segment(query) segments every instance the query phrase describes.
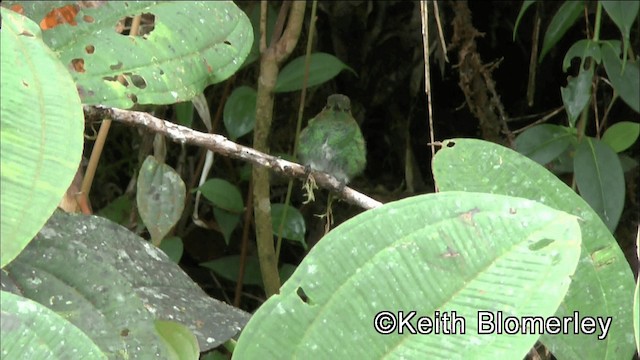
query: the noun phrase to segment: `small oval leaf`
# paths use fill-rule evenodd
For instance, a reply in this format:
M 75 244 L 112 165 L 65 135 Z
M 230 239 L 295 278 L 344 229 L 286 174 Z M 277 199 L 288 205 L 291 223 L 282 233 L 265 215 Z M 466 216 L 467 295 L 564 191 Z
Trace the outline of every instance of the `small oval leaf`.
M 140 215 L 148 230 L 154 243 L 159 245 L 161 240 L 178 221 L 184 208 L 185 196 L 185 185 L 180 176 L 174 169 L 167 165 L 160 163 L 152 156 L 148 156 L 143 163 L 138 177 L 136 198 Z
M 336 57 L 330 54 L 324 53 L 314 53 L 310 55 L 309 72 L 307 83 L 307 87 L 310 87 L 321 84 L 333 78 L 343 70 L 347 69 L 355 74 L 355 71 L 341 61 Z M 300 56 L 289 63 L 283 68 L 278 77 L 274 90 L 275 93 L 295 91 L 302 89 L 305 70 L 305 56 Z
M 301 213 L 296 208 L 283 204 L 272 204 L 271 209 L 273 231 L 275 236 L 278 236 L 280 227 L 282 222 L 282 237 L 286 239 L 293 240 L 301 243 L 306 249 L 306 244 L 304 240 L 304 236 L 306 232 L 306 227 L 304 219 Z M 285 217 L 285 211 L 286 213 L 286 220 Z
M 191 359 L 195 360 L 199 359 L 200 351 L 197 339 L 193 333 L 185 326 L 178 322 L 165 320 L 155 320 L 155 328 L 164 344 L 171 359 L 182 360 L 187 360 Z
M 241 213 L 244 208 L 242 197 L 238 187 L 223 179 L 217 178 L 208 180 L 197 189 L 210 201 L 216 206 L 222 209 L 235 213 Z
M 235 140 L 240 137 L 252 131 L 255 125 L 256 107 L 256 100 L 257 96 L 256 92 L 253 88 L 246 86 L 241 86 L 234 90 L 227 100 L 224 106 L 223 119 L 225 127 L 231 140 Z
M 619 153 L 631 147 L 636 141 L 640 135 L 640 124 L 632 122 L 623 121 L 613 125 L 606 130 L 601 140 L 612 148 L 615 152 Z

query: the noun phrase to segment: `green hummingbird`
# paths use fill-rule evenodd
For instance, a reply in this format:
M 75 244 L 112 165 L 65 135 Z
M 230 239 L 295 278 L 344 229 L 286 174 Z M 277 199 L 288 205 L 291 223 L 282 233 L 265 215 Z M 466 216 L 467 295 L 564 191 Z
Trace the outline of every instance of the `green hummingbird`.
M 300 162 L 314 170 L 325 172 L 332 175 L 344 185 L 356 176 L 362 173 L 366 165 L 366 148 L 364 139 L 359 127 L 351 113 L 350 99 L 346 96 L 341 94 L 333 94 L 328 97 L 326 106 L 320 113 L 310 120 L 307 127 L 300 133 L 298 155 Z

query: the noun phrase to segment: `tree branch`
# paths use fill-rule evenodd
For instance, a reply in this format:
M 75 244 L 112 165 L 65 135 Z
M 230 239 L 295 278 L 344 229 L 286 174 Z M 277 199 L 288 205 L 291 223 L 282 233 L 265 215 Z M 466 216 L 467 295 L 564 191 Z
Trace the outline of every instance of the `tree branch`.
M 249 162 L 255 165 L 267 168 L 279 174 L 304 180 L 306 178 L 305 167 L 299 164 L 275 157 L 236 143 L 221 135 L 204 133 L 155 117 L 147 113 L 99 106 L 84 106 L 84 114 L 88 118 L 102 119 L 106 117 L 131 126 L 139 126 L 153 132 L 162 134 L 175 142 L 204 147 L 216 153 L 233 158 Z M 318 186 L 329 190 L 337 194 L 340 198 L 353 205 L 366 209 L 377 208 L 383 204 L 347 186 L 340 192 L 340 182 L 332 176 L 322 172 L 312 171 L 311 174 L 314 178 Z

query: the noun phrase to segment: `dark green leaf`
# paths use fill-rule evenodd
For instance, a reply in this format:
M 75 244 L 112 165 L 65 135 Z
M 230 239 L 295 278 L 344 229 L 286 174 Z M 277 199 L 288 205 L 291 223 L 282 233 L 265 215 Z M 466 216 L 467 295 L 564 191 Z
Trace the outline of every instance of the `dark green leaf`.
M 517 151 L 535 161 L 543 165 L 548 163 L 555 159 L 567 149 L 571 144 L 572 140 L 575 136 L 570 133 L 566 127 L 549 124 L 542 124 L 526 130 L 516 138 L 515 145 Z
M 130 221 L 130 217 L 132 209 L 132 200 L 129 195 L 125 194 L 118 197 L 112 201 L 99 211 L 97 215 L 104 217 L 112 221 L 121 225 L 124 225 Z
M 574 162 L 574 168 L 576 183 L 581 195 L 603 220 L 611 232 L 615 230 L 624 206 L 625 191 L 624 174 L 617 154 L 607 145 L 593 138 L 585 138 L 577 147 Z
M 628 61 L 622 73 L 622 62 L 618 55 L 619 53 L 619 47 L 615 47 L 617 42 L 610 41 L 602 44 L 601 50 L 603 57 L 603 63 L 609 79 L 615 91 L 619 94 L 623 101 L 629 105 L 635 112 L 640 112 L 640 86 L 640 67 L 637 61 Z
M 562 38 L 566 32 L 576 21 L 582 14 L 584 9 L 584 5 L 583 1 L 567 1 L 562 4 L 550 23 L 545 34 L 539 61 L 541 63 L 545 56 L 558 42 Z
M 244 210 L 244 206 L 240 190 L 234 185 L 223 179 L 216 178 L 208 180 L 197 189 L 203 193 L 201 194 L 216 206 L 222 209 L 235 213 L 240 213 Z
M 634 1 L 606 0 L 608 1 L 600 1 L 600 3 L 607 13 L 617 26 L 623 38 L 624 47 L 623 54 L 626 54 L 630 44 L 630 33 L 633 23 L 637 19 L 640 8 L 640 2 Z
M 256 92 L 253 88 L 246 86 L 241 86 L 234 90 L 227 100 L 224 106 L 223 119 L 225 127 L 231 140 L 235 140 L 240 137 L 252 131 L 255 125 L 256 109 Z
M 181 102 L 174 105 L 175 106 L 177 123 L 187 127 L 192 127 L 193 119 L 194 107 L 191 101 L 188 102 Z
M 220 227 L 222 231 L 226 244 L 229 245 L 230 239 L 232 233 L 240 222 L 240 214 L 227 211 L 216 206 L 214 206 L 213 210 L 216 221 Z
M 323 83 L 331 79 L 337 75 L 343 70 L 348 70 L 356 74 L 353 70 L 333 55 L 325 53 L 313 53 L 310 57 L 309 71 L 307 83 L 307 87 L 312 87 Z M 283 68 L 278 77 L 274 90 L 275 93 L 295 91 L 302 89 L 305 70 L 305 56 L 300 56 L 289 63 Z
M 306 248 L 306 243 L 304 238 L 306 231 L 306 227 L 304 219 L 301 213 L 296 208 L 283 204 L 271 204 L 271 210 L 273 231 L 275 236 L 278 236 L 279 230 L 282 223 L 282 237 L 286 239 L 293 240 L 299 242 Z M 283 224 L 283 219 L 285 219 L 285 210 L 286 212 L 286 219 Z
M 636 141 L 640 135 L 640 124 L 632 122 L 623 121 L 613 125 L 606 130 L 602 137 L 602 141 L 611 147 L 615 152 L 619 153 L 631 147 Z
M 177 222 L 180 218 L 185 204 L 185 185 L 180 176 L 174 169 L 167 165 L 159 163 L 153 156 L 148 156 L 143 163 L 138 176 L 137 183 L 137 192 L 136 196 L 137 200 L 138 210 L 153 240 L 156 244 L 160 244 L 161 240 Z
M 529 7 L 535 3 L 535 0 L 525 0 L 522 5 L 518 15 L 517 18 L 514 28 L 513 33 L 513 37 L 512 41 L 515 41 L 517 30 L 519 26 L 519 24 L 524 14 Z
M 159 247 L 174 263 L 179 263 L 183 253 L 183 244 L 182 239 L 176 236 L 171 236 L 163 239 Z
M 216 347 L 235 335 L 248 319 L 248 314 L 214 299 L 208 295 L 159 249 L 122 227 L 103 218 L 94 216 L 72 215 L 56 212 L 38 235 L 15 261 L 8 265 L 0 278 L 4 290 L 10 281 L 16 284 L 22 295 L 38 302 L 57 312 L 83 331 L 105 352 L 112 354 L 127 354 L 132 358 L 167 358 L 155 330 L 154 320 L 168 320 L 177 321 L 188 326 L 198 338 L 200 348 L 204 351 Z
M 588 104 L 591 97 L 593 70 L 589 69 L 590 70 L 581 70 L 577 77 L 569 79 L 566 87 L 561 88 L 561 94 L 564 105 L 570 121 L 573 126 L 584 109 Z
M 212 270 L 218 275 L 225 279 L 233 282 L 237 282 L 238 278 L 240 262 L 240 255 L 232 255 L 205 262 L 200 264 L 202 266 Z M 247 257 L 246 260 L 243 280 L 243 284 L 248 285 L 252 285 L 263 286 L 259 262 L 257 258 L 253 257 Z

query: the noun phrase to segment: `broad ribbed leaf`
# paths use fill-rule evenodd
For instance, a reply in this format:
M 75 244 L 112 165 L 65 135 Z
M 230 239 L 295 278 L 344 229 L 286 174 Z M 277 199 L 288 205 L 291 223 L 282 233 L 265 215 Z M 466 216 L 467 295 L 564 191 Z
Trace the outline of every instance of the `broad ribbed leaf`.
M 206 351 L 223 343 L 236 334 L 248 320 L 248 314 L 211 298 L 160 250 L 124 228 L 106 219 L 94 216 L 72 215 L 56 212 L 34 240 L 15 261 L 8 265 L 0 277 L 2 289 L 9 289 L 38 302 L 62 315 L 83 331 L 105 352 L 112 354 L 126 354 L 131 358 L 167 358 L 165 350 L 155 330 L 154 320 L 177 321 L 187 326 L 197 336 L 201 351 Z
M 558 359 L 622 359 L 632 357 L 634 346 L 632 338 L 632 313 L 633 275 L 625 258 L 616 241 L 600 218 L 583 199 L 556 177 L 539 164 L 507 148 L 480 140 L 468 139 L 444 140 L 444 145 L 433 160 L 433 170 L 438 188 L 442 191 L 480 191 L 529 198 L 575 215 L 579 217 L 582 236 L 582 256 L 567 295 L 555 316 L 572 316 L 576 310 L 582 316 L 609 317 L 613 319 L 607 337 L 597 341 L 595 335 L 575 334 L 572 330 L 569 334 L 543 335 L 541 340 Z
M 70 75 L 51 50 L 42 42 L 40 28 L 30 20 L 2 7 L 1 56 L 0 148 L 1 158 L 0 184 L 1 188 L 0 217 L 0 266 L 3 267 L 17 256 L 50 217 L 71 182 L 80 162 L 82 152 L 84 123 L 81 103 Z
M 529 200 L 481 193 L 451 192 L 418 196 L 387 204 L 354 217 L 331 231 L 312 249 L 282 288 L 258 309 L 241 335 L 233 355 L 237 359 L 270 358 L 318 358 L 355 359 L 400 358 L 414 359 L 489 358 L 522 358 L 537 339 L 538 335 L 512 335 L 478 334 L 478 310 L 516 316 L 529 315 L 550 316 L 556 310 L 568 288 L 580 254 L 580 231 L 576 217 Z M 386 336 L 377 332 L 373 324 L 386 325 L 376 316 L 383 310 L 394 312 L 415 310 L 418 316 L 437 317 L 436 311 L 449 313 L 465 319 L 465 333 L 454 336 L 444 333 L 416 336 L 405 329 L 404 335 L 396 330 Z

